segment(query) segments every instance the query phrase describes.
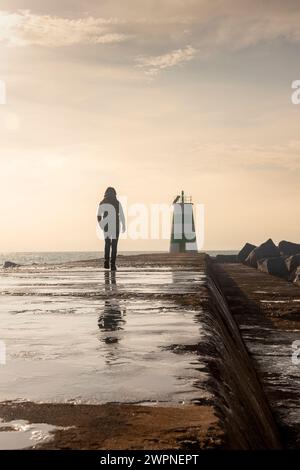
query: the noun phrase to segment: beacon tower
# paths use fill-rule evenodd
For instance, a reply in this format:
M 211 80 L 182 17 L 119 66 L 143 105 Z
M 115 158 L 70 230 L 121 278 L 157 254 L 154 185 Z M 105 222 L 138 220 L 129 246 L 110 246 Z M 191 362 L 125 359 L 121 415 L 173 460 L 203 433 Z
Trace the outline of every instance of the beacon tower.
M 172 228 L 170 246 L 170 253 L 191 252 L 197 252 L 197 244 L 193 211 L 193 206 L 191 197 L 186 197 L 182 190 L 181 195 L 177 196 L 173 202 L 173 211 Z

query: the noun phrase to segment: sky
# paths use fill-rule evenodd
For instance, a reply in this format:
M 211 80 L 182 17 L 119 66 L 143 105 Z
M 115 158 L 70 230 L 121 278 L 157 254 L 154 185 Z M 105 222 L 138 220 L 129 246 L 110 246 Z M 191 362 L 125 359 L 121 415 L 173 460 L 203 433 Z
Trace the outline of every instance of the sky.
M 300 243 L 299 209 L 300 197 L 300 107 L 291 102 L 292 82 L 300 78 L 299 54 L 300 46 L 300 9 L 298 0 L 277 1 L 241 0 L 214 1 L 206 0 L 0 0 L 0 78 L 6 85 L 6 104 L 0 104 L 0 212 L 1 222 L 0 251 L 49 251 L 100 250 L 102 243 L 96 236 L 96 209 L 107 186 L 113 186 L 130 204 L 169 204 L 182 189 L 197 203 L 205 205 L 204 250 L 238 250 L 247 241 L 258 244 L 270 237 L 276 242 L 286 239 Z M 127 240 L 120 241 L 120 250 L 168 250 L 168 240 Z

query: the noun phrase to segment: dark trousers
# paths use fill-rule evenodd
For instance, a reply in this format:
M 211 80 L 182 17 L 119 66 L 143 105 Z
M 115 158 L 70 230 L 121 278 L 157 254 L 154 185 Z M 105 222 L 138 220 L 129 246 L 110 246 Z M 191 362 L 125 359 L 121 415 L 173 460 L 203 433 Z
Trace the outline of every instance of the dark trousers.
M 111 256 L 111 265 L 115 265 L 117 253 L 118 237 L 119 239 L 118 235 L 116 238 L 112 238 L 106 237 L 105 240 L 105 261 L 108 263 Z

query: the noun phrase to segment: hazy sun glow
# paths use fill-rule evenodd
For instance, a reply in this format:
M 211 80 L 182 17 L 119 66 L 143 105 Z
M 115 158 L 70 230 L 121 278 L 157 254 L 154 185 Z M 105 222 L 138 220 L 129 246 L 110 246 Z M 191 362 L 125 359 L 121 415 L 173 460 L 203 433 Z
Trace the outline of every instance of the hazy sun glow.
M 96 207 L 106 187 L 112 185 L 132 203 L 170 203 L 182 188 L 197 202 L 205 204 L 205 249 L 236 249 L 246 241 L 258 243 L 269 237 L 299 241 L 300 237 L 298 220 L 300 171 L 299 107 L 291 104 L 291 83 L 299 78 L 300 12 L 296 0 L 283 4 L 275 0 L 264 7 L 259 1 L 228 0 L 220 3 L 217 13 L 209 0 L 176 2 L 168 0 L 142 2 L 138 0 L 73 1 L 71 12 L 68 1 L 3 0 L 0 14 L 0 45 L 2 61 L 0 79 L 6 82 L 7 104 L 0 106 L 1 172 L 0 197 L 1 251 L 64 250 L 97 250 L 100 245 L 95 229 Z M 167 249 L 167 241 L 123 240 L 121 250 Z

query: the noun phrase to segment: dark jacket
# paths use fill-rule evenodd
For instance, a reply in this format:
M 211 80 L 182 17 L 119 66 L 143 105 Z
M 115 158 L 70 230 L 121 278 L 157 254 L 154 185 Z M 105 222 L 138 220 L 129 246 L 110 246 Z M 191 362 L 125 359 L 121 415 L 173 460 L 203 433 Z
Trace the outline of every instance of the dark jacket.
M 124 231 L 125 229 L 125 219 L 123 209 L 121 203 L 114 197 L 108 196 L 103 199 L 99 204 L 97 216 L 98 222 L 101 228 L 104 232 L 105 237 L 115 238 L 119 238 L 120 228 L 120 222 Z

